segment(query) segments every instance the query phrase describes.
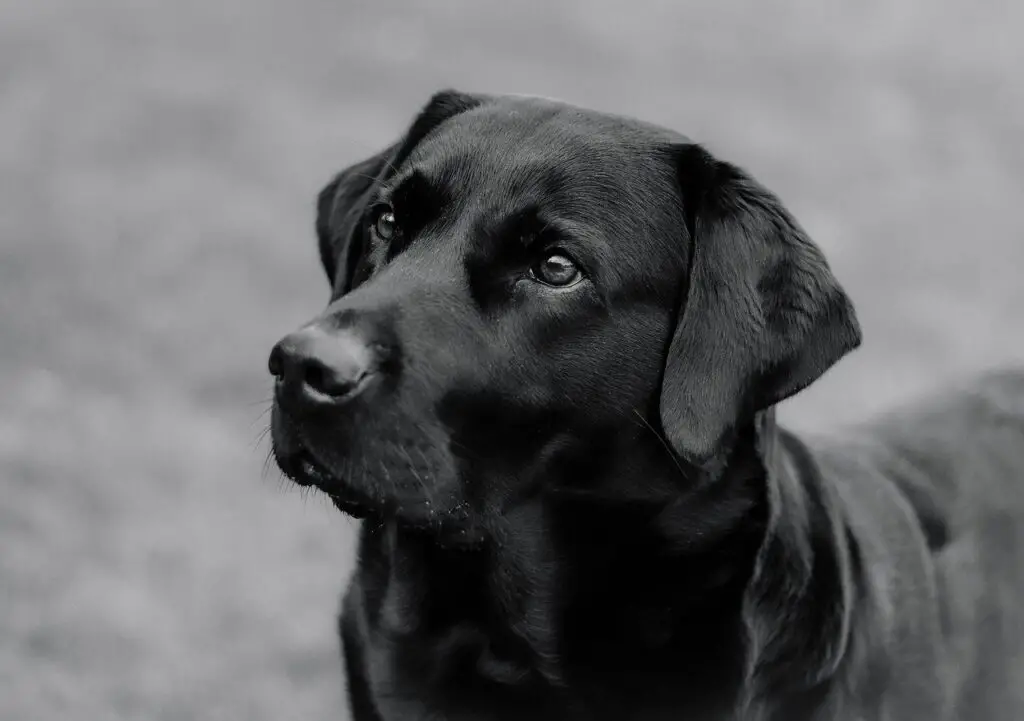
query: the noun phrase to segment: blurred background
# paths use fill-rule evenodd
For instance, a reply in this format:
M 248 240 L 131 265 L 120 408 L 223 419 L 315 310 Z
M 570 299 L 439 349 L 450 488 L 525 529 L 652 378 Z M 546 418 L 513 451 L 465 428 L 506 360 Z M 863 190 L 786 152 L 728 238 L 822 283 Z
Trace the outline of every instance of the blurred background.
M 433 91 L 442 87 L 546 95 L 671 125 L 747 168 L 779 194 L 822 246 L 859 307 L 865 346 L 781 412 L 797 428 L 850 422 L 984 366 L 1024 362 L 1024 219 L 1024 3 L 931 0 L 630 2 L 549 0 L 356 3 L 339 0 L 0 0 L 0 720 L 17 721 L 71 719 L 344 719 L 334 614 L 352 559 L 352 524 L 316 495 L 304 495 L 263 469 L 268 381 L 264 363 L 272 342 L 320 309 L 328 297 L 312 233 L 314 195 L 334 171 L 391 143 Z

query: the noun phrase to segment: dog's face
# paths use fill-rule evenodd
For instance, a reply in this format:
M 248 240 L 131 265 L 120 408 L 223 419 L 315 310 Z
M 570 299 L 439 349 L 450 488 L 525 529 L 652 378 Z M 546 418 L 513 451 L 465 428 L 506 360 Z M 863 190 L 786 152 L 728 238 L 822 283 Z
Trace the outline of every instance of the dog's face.
M 453 541 L 478 542 L 495 533 L 520 506 L 561 498 L 582 498 L 616 504 L 656 502 L 712 473 L 727 454 L 734 432 L 750 415 L 806 386 L 860 341 L 851 306 L 819 253 L 774 197 L 734 167 L 720 162 L 680 135 L 636 122 L 533 98 L 473 96 L 446 91 L 435 96 L 398 143 L 339 174 L 320 194 L 317 224 L 321 256 L 334 292 L 322 314 L 275 346 L 269 363 L 276 382 L 272 427 L 275 456 L 283 471 L 298 482 L 319 486 L 348 513 L 389 517 Z

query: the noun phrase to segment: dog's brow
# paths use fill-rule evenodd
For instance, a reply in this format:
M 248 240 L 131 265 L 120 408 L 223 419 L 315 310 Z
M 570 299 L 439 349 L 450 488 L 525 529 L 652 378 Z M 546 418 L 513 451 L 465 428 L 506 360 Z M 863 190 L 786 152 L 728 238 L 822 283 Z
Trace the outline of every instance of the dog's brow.
M 549 225 L 542 220 L 539 209 L 535 205 L 531 204 L 508 215 L 500 221 L 494 232 L 503 237 L 513 238 L 529 248 L 543 233 Z
M 378 192 L 379 197 L 384 198 L 393 198 L 406 192 L 417 182 L 417 178 L 421 175 L 420 171 L 416 169 L 406 170 L 394 176 L 380 185 Z
M 391 186 L 382 188 L 379 197 L 389 199 L 396 207 L 407 230 L 414 231 L 434 220 L 450 202 L 450 194 L 444 185 L 433 180 L 419 168 L 414 168 L 402 176 Z

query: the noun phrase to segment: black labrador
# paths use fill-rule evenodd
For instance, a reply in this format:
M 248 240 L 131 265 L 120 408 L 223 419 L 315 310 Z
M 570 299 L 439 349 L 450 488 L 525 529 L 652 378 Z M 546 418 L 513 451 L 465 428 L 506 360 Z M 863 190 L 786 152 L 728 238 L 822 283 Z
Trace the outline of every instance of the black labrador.
M 853 307 L 817 247 L 772 194 L 745 173 L 676 132 L 539 98 L 445 92 L 435 95 L 396 144 L 339 174 L 319 195 L 317 225 L 322 261 L 334 289 L 325 311 L 274 347 L 268 364 L 276 380 L 272 426 L 275 457 L 286 476 L 325 491 L 343 512 L 362 519 L 357 569 L 344 599 L 340 625 L 352 712 L 357 721 L 500 719 L 596 719 L 990 721 L 1024 718 L 1024 373 L 993 373 L 932 403 L 902 410 L 836 440 L 798 438 L 775 424 L 773 406 L 816 380 L 862 340 Z

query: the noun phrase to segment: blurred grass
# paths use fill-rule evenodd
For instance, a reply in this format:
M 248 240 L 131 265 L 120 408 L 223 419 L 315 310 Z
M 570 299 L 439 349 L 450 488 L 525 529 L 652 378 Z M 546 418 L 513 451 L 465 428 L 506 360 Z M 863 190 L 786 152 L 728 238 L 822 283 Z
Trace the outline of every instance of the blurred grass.
M 324 0 L 146 0 L 0 0 L 0 719 L 320 719 L 344 717 L 333 613 L 351 558 L 352 526 L 316 497 L 303 497 L 260 469 L 267 448 L 256 445 L 268 392 L 263 360 L 275 339 L 317 310 L 326 298 L 311 231 L 313 196 L 331 172 L 389 142 L 431 92 L 442 86 L 548 95 L 670 124 L 747 167 L 778 191 L 826 250 L 861 310 L 867 345 L 783 413 L 797 427 L 848 421 L 969 369 L 1022 360 L 1024 143 L 1023 5 L 1007 2 L 924 2 L 629 3 L 531 0 L 501 7 L 463 1 L 359 4 Z

